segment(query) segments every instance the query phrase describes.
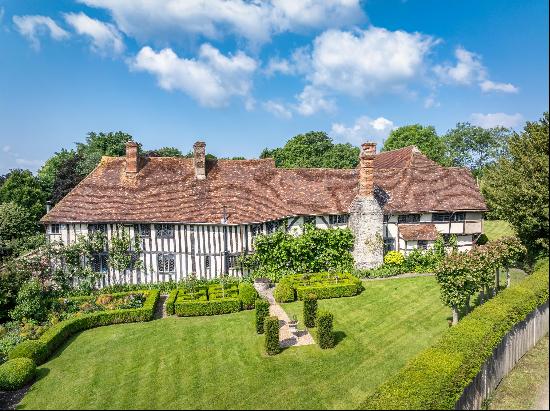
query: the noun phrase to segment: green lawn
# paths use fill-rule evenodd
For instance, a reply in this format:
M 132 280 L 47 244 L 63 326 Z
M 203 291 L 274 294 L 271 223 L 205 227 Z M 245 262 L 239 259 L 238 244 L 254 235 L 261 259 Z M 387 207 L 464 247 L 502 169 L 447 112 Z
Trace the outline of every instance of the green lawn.
M 447 319 L 450 312 L 440 304 L 438 287 L 433 277 L 370 281 L 361 295 L 354 297 L 320 301 L 320 307 L 334 313 L 339 342 L 335 349 L 323 351 L 317 345 L 291 348 L 274 357 L 263 355 L 263 337 L 254 334 L 253 311 L 213 317 L 173 318 L 144 323 L 110 326 L 86 331 L 73 338 L 54 358 L 39 369 L 40 377 L 19 405 L 26 409 L 153 409 L 218 408 L 277 409 L 344 408 L 355 407 L 379 384 L 403 366 L 408 359 L 429 345 L 448 328 Z M 300 313 L 303 303 L 297 302 L 285 306 L 292 313 Z
M 508 222 L 501 220 L 485 220 L 483 224 L 484 224 L 484 232 L 489 240 L 495 240 L 507 236 L 514 236 L 515 234 L 513 229 Z
M 497 388 L 490 399 L 489 408 L 498 410 L 507 409 L 515 410 L 524 409 L 532 409 L 535 404 L 538 394 L 545 384 L 548 384 L 549 368 L 549 344 L 548 335 L 539 341 L 525 356 L 520 359 L 516 365 L 511 371 L 502 381 Z

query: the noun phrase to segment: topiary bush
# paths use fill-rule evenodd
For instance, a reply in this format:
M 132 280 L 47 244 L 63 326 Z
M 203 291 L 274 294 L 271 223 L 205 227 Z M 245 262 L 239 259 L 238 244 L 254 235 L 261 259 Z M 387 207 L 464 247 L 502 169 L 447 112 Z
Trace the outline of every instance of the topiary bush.
M 165 304 L 166 309 L 166 313 L 169 315 L 174 315 L 175 311 L 175 304 L 179 291 L 179 289 L 173 289 L 175 290 L 171 290 L 166 301 L 166 306 Z
M 0 366 L 0 391 L 11 391 L 20 389 L 28 383 L 34 378 L 36 371 L 36 365 L 31 359 L 25 358 L 17 358 L 8 361 Z
M 279 319 L 275 316 L 265 317 L 264 322 L 265 344 L 265 350 L 268 355 L 274 355 L 278 354 L 281 350 L 279 342 Z
M 327 311 L 318 313 L 316 325 L 317 327 L 317 337 L 320 348 L 325 349 L 332 348 L 335 344 L 335 340 L 333 330 L 333 315 Z
M 258 293 L 252 284 L 247 282 L 241 282 L 238 287 L 239 293 L 239 298 L 241 301 L 244 309 L 253 309 L 255 305 L 255 302 L 258 297 Z
M 274 292 L 274 297 L 276 301 L 280 303 L 293 302 L 295 299 L 295 290 L 291 285 L 286 282 L 281 281 L 276 285 Z
M 384 263 L 390 265 L 398 266 L 402 265 L 405 259 L 403 255 L 400 252 L 396 251 L 389 251 L 384 257 Z
M 269 307 L 270 305 L 268 301 L 264 299 L 256 299 L 255 304 L 255 317 L 256 333 L 260 334 L 264 333 L 264 324 L 265 318 L 269 316 Z
M 317 297 L 315 294 L 309 294 L 305 296 L 303 306 L 303 315 L 304 323 L 307 328 L 311 328 L 315 327 L 315 324 L 317 316 L 317 310 L 318 306 Z
M 12 360 L 18 358 L 27 358 L 33 360 L 35 363 L 40 364 L 44 362 L 45 357 L 47 353 L 47 348 L 45 344 L 40 340 L 25 340 L 19 344 L 9 351 L 8 355 L 8 359 Z

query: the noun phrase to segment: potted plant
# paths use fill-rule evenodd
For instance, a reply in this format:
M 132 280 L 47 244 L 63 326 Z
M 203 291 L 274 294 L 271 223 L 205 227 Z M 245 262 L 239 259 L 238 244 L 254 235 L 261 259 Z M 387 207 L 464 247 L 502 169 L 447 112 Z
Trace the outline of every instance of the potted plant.
M 291 333 L 295 334 L 297 331 L 297 327 L 298 321 L 296 315 L 295 316 L 294 314 L 288 323 L 289 328 L 291 332 Z

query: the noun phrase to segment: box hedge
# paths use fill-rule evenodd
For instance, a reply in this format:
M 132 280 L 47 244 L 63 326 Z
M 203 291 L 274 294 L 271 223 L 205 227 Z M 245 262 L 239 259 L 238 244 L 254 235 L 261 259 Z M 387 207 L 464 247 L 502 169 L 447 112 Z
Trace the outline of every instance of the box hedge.
M 278 354 L 281 350 L 279 340 L 279 319 L 275 316 L 269 316 L 264 319 L 265 348 L 267 355 L 273 355 Z
M 348 273 L 337 274 L 325 273 L 316 273 L 314 274 L 296 274 L 288 275 L 282 278 L 277 285 L 274 292 L 274 296 L 277 302 L 291 302 L 297 299 L 302 300 L 309 294 L 314 294 L 320 299 L 336 298 L 354 296 L 358 294 L 362 291 L 362 285 L 360 279 Z
M 324 311 L 318 312 L 316 324 L 317 330 L 317 341 L 321 349 L 326 349 L 334 347 L 335 341 L 333 330 L 333 316 L 331 313 Z
M 36 366 L 34 361 L 28 358 L 16 358 L 8 361 L 1 365 L 0 366 L 0 390 L 5 391 L 10 391 L 17 390 L 23 387 L 34 378 L 36 371 Z
M 317 297 L 315 294 L 307 294 L 304 299 L 303 306 L 303 314 L 304 324 L 307 328 L 311 328 L 315 327 L 318 306 Z
M 92 328 L 114 324 L 149 321 L 153 319 L 155 308 L 159 298 L 159 290 L 148 290 L 142 292 L 147 296 L 142 308 L 100 311 L 71 318 L 55 325 L 50 328 L 37 340 L 39 344 L 30 344 L 27 342 L 23 342 L 12 349 L 8 355 L 10 359 L 18 355 L 22 358 L 29 358 L 36 361 L 37 365 L 39 365 L 46 361 L 69 337 L 78 332 Z M 24 347 L 18 347 L 23 343 Z
M 255 305 L 255 302 L 258 297 L 258 294 L 252 283 L 242 282 L 238 285 L 239 297 L 242 303 L 243 309 L 253 309 Z
M 166 306 L 165 304 L 167 316 L 168 315 L 174 315 L 175 311 L 175 304 L 179 291 L 179 289 L 173 289 L 175 290 L 171 290 L 166 301 Z
M 492 356 L 494 350 L 500 343 L 505 335 L 537 308 L 548 302 L 549 288 L 548 261 L 533 274 L 514 286 L 503 291 L 489 301 L 478 307 L 447 332 L 431 347 L 422 352 L 414 358 L 399 372 L 380 386 L 360 405 L 360 409 L 453 409 L 465 389 L 478 374 L 486 360 Z
M 255 317 L 256 333 L 260 334 L 264 333 L 264 324 L 265 318 L 269 316 L 269 312 L 270 302 L 265 299 L 257 299 L 255 302 Z
M 309 294 L 313 294 L 317 296 L 317 299 L 325 299 L 345 297 L 356 296 L 360 291 L 360 286 L 354 283 L 348 281 L 336 284 L 327 284 L 308 286 L 300 286 L 296 287 L 296 292 L 298 300 L 303 300 Z
M 222 299 L 208 301 L 200 300 L 191 300 L 187 301 L 177 300 L 175 306 L 175 311 L 176 315 L 181 317 L 198 316 L 206 316 L 239 312 L 241 309 L 241 301 L 237 298 L 226 298 Z
M 276 286 L 274 290 L 274 297 L 277 302 L 282 303 L 291 302 L 295 301 L 295 290 L 290 284 L 283 282 L 279 282 Z

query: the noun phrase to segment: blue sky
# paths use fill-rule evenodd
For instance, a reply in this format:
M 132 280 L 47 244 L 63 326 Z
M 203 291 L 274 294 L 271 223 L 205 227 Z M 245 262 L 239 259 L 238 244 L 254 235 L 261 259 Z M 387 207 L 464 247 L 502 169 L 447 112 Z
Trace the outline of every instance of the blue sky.
M 434 126 L 441 134 L 462 120 L 488 127 L 498 125 L 521 128 L 525 120 L 536 120 L 548 107 L 548 1 L 340 0 L 312 1 L 276 0 L 253 2 L 241 0 L 164 0 L 152 1 L 120 0 L 0 0 L 0 174 L 14 167 L 35 169 L 61 147 L 70 148 L 90 131 L 127 131 L 147 149 L 173 145 L 186 153 L 197 139 L 206 141 L 208 151 L 219 156 L 257 157 L 263 148 L 280 146 L 293 135 L 311 130 L 324 130 L 338 142 L 382 141 L 394 127 L 415 123 Z

